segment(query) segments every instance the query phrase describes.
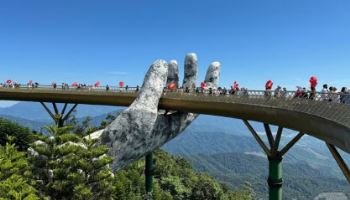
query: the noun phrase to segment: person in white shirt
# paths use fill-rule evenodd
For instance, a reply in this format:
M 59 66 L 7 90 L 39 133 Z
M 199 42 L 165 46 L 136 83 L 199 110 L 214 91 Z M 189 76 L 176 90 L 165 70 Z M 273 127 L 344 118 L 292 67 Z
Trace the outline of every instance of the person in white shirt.
M 321 100 L 324 101 L 328 101 L 329 99 L 328 92 L 329 94 L 328 86 L 329 85 L 325 84 L 324 83 L 323 88 L 321 92 Z

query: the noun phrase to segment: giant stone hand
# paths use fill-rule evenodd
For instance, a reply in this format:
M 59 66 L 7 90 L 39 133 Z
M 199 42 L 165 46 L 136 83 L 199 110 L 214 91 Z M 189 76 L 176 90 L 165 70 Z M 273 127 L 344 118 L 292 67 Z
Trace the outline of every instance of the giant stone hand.
M 174 82 L 178 86 L 178 67 L 177 63 L 174 59 L 168 63 L 163 60 L 157 60 L 152 64 L 145 77 L 144 82 L 137 97 L 134 101 L 126 110 L 122 111 L 112 123 L 103 130 L 93 133 L 94 137 L 99 137 L 99 143 L 105 145 L 109 148 L 109 154 L 114 160 L 112 166 L 114 170 L 118 170 L 158 148 L 178 135 L 198 116 L 197 114 L 180 112 L 169 112 L 172 114 L 164 114 L 164 112 L 159 112 L 158 108 L 158 104 L 164 89 L 166 83 Z M 198 63 L 196 54 L 191 53 L 186 55 L 185 62 L 185 73 L 183 83 L 183 88 L 191 88 L 195 83 L 197 75 L 197 69 Z M 205 79 L 206 85 L 214 89 L 217 86 L 220 74 L 220 62 L 213 62 L 209 67 Z

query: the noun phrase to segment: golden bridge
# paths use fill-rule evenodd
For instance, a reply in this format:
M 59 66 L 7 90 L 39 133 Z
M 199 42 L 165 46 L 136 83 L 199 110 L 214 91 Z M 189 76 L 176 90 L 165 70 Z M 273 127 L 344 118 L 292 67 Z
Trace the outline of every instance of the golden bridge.
M 229 117 L 243 120 L 243 121 L 250 131 L 269 159 L 269 178 L 268 183 L 270 187 L 270 199 L 282 199 L 282 190 L 280 189 L 282 185 L 282 158 L 295 143 L 305 134 L 312 136 L 324 141 L 335 159 L 346 178 L 350 182 L 350 170 L 338 152 L 337 147 L 350 154 L 350 105 L 342 103 L 326 101 L 321 98 L 322 95 L 336 95 L 336 99 L 342 98 L 340 94 L 323 94 L 317 93 L 314 100 L 306 98 L 294 98 L 294 92 L 288 92 L 283 96 L 275 96 L 272 92 L 248 90 L 239 94 L 222 94 L 214 92 L 203 91 L 199 92 L 185 92 L 180 89 L 177 90 L 165 91 L 159 102 L 159 109 Z M 55 89 L 49 86 L 40 86 L 36 88 L 21 87 L 17 88 L 0 88 L 0 100 L 8 100 L 41 102 L 45 108 L 57 123 L 63 124 L 64 121 L 75 107 L 80 104 L 123 106 L 129 106 L 136 97 L 138 92 L 136 88 L 112 88 L 108 91 L 104 88 L 67 88 L 63 89 L 59 88 Z M 291 129 L 299 132 L 287 145 L 280 149 L 279 145 L 283 128 Z M 267 145 L 257 133 L 249 121 L 263 122 L 268 141 Z M 270 125 L 279 126 L 275 137 L 272 133 Z M 54 109 L 54 113 L 50 111 L 45 102 L 52 102 Z M 56 103 L 65 103 L 62 112 L 58 111 Z M 75 104 L 65 116 L 64 113 L 68 104 Z

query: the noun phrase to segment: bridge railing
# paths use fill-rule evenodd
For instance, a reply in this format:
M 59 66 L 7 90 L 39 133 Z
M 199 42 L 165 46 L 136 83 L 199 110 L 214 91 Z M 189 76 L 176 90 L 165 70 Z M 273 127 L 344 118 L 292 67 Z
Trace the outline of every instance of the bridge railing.
M 350 104 L 350 94 L 338 93 L 331 93 L 313 92 L 307 91 L 303 92 L 291 91 L 285 91 L 281 90 L 276 92 L 272 90 L 271 91 L 259 90 L 241 90 L 235 91 L 212 89 L 202 89 L 198 88 L 194 89 L 171 89 L 164 88 L 164 95 L 179 96 L 189 95 L 198 96 L 211 96 L 240 98 L 249 97 L 249 99 L 262 98 L 267 99 L 294 100 L 306 100 L 327 101 L 335 103 L 341 103 Z M 109 86 L 108 91 L 106 86 L 95 87 L 93 86 L 85 86 L 75 87 L 64 85 L 56 85 L 55 89 L 52 85 L 39 85 L 34 87 L 25 85 L 18 85 L 15 87 L 4 87 L 4 84 L 0 89 L 0 90 L 13 89 L 17 89 L 30 91 L 39 90 L 43 91 L 62 92 L 90 92 L 113 93 L 118 92 L 118 94 L 123 93 L 134 93 L 139 91 L 140 87 L 123 87 Z
M 107 91 L 106 86 L 101 86 L 97 87 L 91 86 L 72 86 L 56 85 L 56 88 L 51 85 L 28 86 L 27 85 L 9 86 L 7 86 L 9 85 L 0 87 L 0 91 L 2 88 L 2 90 L 9 89 L 9 90 L 14 89 L 18 89 L 30 91 L 35 90 L 57 91 L 62 92 L 60 91 L 67 92 L 71 91 L 78 92 L 134 92 L 139 90 L 139 87 L 124 87 L 110 86 L 108 90 Z
M 272 91 L 250 90 L 240 92 L 242 93 L 228 94 L 222 94 L 207 90 L 202 91 L 195 93 L 192 92 L 188 93 L 182 93 L 177 91 L 173 92 L 166 92 L 165 95 L 172 98 L 177 98 L 186 100 L 203 101 L 218 103 L 236 103 L 248 105 L 253 105 L 289 110 L 289 111 L 305 113 L 331 120 L 350 127 L 350 105 L 350 94 L 328 93 L 323 93 L 319 92 L 315 93 L 314 98 L 310 100 L 310 96 L 305 95 L 301 97 L 296 97 L 296 91 L 287 91 L 284 97 Z M 341 100 L 346 101 L 341 103 Z M 329 98 L 332 98 L 330 102 Z
M 310 91 L 301 93 L 296 91 L 281 91 L 277 92 L 273 91 L 257 90 L 244 90 L 232 92 L 227 91 L 223 93 L 222 91 L 216 90 L 192 90 L 186 91 L 182 89 L 170 90 L 166 89 L 164 95 L 191 95 L 195 96 L 228 97 L 240 98 L 259 99 L 269 99 L 292 100 L 305 100 L 322 101 L 326 101 L 334 103 L 341 103 L 350 104 L 350 94 L 346 93 L 347 94 L 339 93 L 327 93 L 317 92 L 311 93 Z
M 335 93 L 307 92 L 302 93 L 294 91 L 281 91 L 247 90 L 242 90 L 233 92 L 208 89 L 178 89 L 170 90 L 165 88 L 162 96 L 184 100 L 207 101 L 215 103 L 225 102 L 228 103 L 236 103 L 253 105 L 266 106 L 273 108 L 285 109 L 315 115 L 332 120 L 335 120 L 340 123 L 345 124 L 350 127 L 350 99 L 350 94 Z M 37 91 L 55 93 L 64 93 L 101 94 L 105 94 L 118 96 L 123 95 L 134 95 L 139 91 L 139 87 L 110 87 L 107 92 L 106 87 L 83 87 L 79 88 L 75 87 L 63 87 L 59 84 L 55 89 L 50 85 L 41 85 L 37 87 L 18 86 L 14 88 L 4 87 L 0 87 L 0 91 L 16 91 L 35 92 Z

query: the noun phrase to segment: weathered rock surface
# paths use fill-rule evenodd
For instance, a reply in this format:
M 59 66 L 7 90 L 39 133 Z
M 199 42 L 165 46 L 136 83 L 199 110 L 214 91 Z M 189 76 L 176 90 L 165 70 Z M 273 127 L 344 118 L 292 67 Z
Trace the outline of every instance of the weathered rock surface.
M 168 65 L 168 71 L 167 86 L 170 83 L 175 83 L 177 87 L 178 86 L 179 78 L 179 73 L 178 64 L 176 60 L 171 60 Z
M 163 60 L 156 60 L 147 73 L 141 90 L 138 97 L 135 100 L 127 109 L 120 113 L 116 119 L 102 132 L 101 143 L 106 145 L 110 148 L 109 153 L 114 159 L 113 164 L 113 168 L 118 169 L 138 159 L 143 156 L 145 152 L 150 152 L 154 147 L 153 142 L 153 129 L 157 126 L 156 122 L 158 114 L 158 105 L 168 73 L 168 64 Z
M 217 88 L 219 82 L 220 72 L 221 64 L 218 62 L 212 62 L 209 67 L 207 71 L 205 79 L 206 87 L 209 88 L 216 89 L 216 86 Z
M 151 66 L 145 77 L 143 85 L 138 96 L 129 108 L 120 113 L 117 117 L 105 130 L 96 132 L 91 135 L 94 138 L 99 138 L 99 144 L 103 144 L 109 146 L 109 155 L 114 158 L 112 166 L 114 170 L 120 169 L 145 155 L 169 141 L 181 133 L 198 115 L 191 113 L 187 113 L 177 112 L 165 115 L 158 112 L 158 103 L 166 83 L 174 82 L 178 81 L 178 67 L 176 61 L 170 61 L 169 64 L 163 60 L 157 60 Z M 191 88 L 195 83 L 197 75 L 197 57 L 195 53 L 186 54 L 183 86 Z M 206 78 L 206 82 L 217 88 L 220 72 L 220 63 L 214 62 L 209 67 Z
M 187 88 L 185 87 L 191 88 L 193 83 L 194 83 L 195 85 L 197 76 L 198 64 L 197 55 L 194 53 L 190 53 L 186 55 L 185 60 L 184 73 L 183 88 Z

